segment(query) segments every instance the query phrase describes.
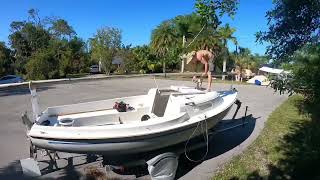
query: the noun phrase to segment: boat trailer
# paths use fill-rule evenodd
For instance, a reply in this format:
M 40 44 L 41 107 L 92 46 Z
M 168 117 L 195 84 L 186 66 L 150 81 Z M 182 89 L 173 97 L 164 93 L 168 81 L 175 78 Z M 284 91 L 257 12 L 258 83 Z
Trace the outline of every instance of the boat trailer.
M 147 168 L 152 180 L 161 179 L 160 177 L 166 177 L 166 179 L 174 179 L 175 173 L 177 169 L 178 165 L 178 159 L 180 155 L 184 153 L 185 149 L 180 149 L 176 150 L 170 149 L 170 150 L 157 153 L 151 153 L 147 160 L 142 160 L 133 162 L 123 163 L 122 165 L 117 162 L 110 161 L 110 157 L 106 156 L 100 156 L 89 154 L 85 155 L 86 162 L 87 164 L 91 163 L 100 159 L 99 167 L 104 167 L 106 174 L 110 174 L 114 177 L 123 178 L 128 178 L 128 175 L 122 175 L 114 173 L 113 171 L 125 166 L 130 167 L 143 164 L 147 164 L 149 166 Z M 29 145 L 29 158 L 20 160 L 23 171 L 23 173 L 29 176 L 34 177 L 38 177 L 46 174 L 44 173 L 42 174 L 39 165 L 39 157 L 47 157 L 49 166 L 52 170 L 46 171 L 50 173 L 64 168 L 59 167 L 57 160 L 66 159 L 68 163 L 66 167 L 69 167 L 74 165 L 72 156 L 62 158 L 59 154 L 62 152 L 59 152 L 47 149 L 42 149 L 34 146 L 28 137 Z M 244 116 L 238 119 L 235 119 L 242 104 L 242 103 L 238 98 L 235 102 L 236 108 L 235 112 L 232 117 L 231 121 L 242 121 L 239 124 L 228 127 L 221 129 L 213 129 L 208 131 L 208 136 L 212 136 L 221 132 L 228 131 L 241 126 L 244 127 L 248 123 L 247 119 L 253 116 L 251 115 L 247 116 L 248 106 L 245 107 L 245 112 Z M 22 121 L 26 128 L 27 134 L 34 123 L 28 118 L 27 111 L 21 117 Z M 39 112 L 37 102 L 36 94 L 35 89 L 30 89 L 32 97 L 32 104 L 33 112 Z M 204 146 L 203 142 L 198 144 L 195 144 L 190 147 L 188 147 L 188 151 L 192 151 L 200 148 Z M 135 177 L 135 175 L 131 175 L 130 177 Z M 95 156 L 95 158 L 91 157 Z

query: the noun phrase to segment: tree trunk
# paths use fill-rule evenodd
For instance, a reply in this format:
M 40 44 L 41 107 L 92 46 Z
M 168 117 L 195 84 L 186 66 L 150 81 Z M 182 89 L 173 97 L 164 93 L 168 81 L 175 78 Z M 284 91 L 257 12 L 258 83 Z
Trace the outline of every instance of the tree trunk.
M 110 63 L 108 63 L 105 59 L 103 63 L 105 72 L 106 75 L 110 75 L 110 74 L 111 68 L 110 70 L 111 66 Z
M 227 57 L 227 51 L 226 40 L 224 40 L 224 48 L 225 46 L 224 50 L 223 65 L 223 71 L 222 80 L 225 80 L 226 67 Z
M 226 66 L 226 60 L 227 62 L 226 54 L 223 59 L 223 71 L 222 80 L 225 80 Z
M 183 59 L 182 58 L 181 65 L 181 73 L 184 73 L 185 60 Z M 183 34 L 182 48 L 184 48 L 186 40 L 185 36 Z
M 99 72 L 100 74 L 102 71 L 102 64 L 101 57 L 98 64 Z
M 163 62 L 163 72 L 165 76 L 166 79 L 166 64 L 167 63 Z
M 107 65 L 105 65 L 105 71 L 106 75 L 110 75 L 110 68 L 107 67 Z

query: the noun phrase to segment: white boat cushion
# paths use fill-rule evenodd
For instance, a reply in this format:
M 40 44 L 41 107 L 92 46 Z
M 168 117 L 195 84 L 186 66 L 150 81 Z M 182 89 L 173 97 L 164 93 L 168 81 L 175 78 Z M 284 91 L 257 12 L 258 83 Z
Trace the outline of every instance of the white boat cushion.
M 171 89 L 175 91 L 177 91 L 183 93 L 199 93 L 203 92 L 203 91 L 196 89 L 192 87 L 182 86 L 170 86 L 170 90 Z
M 215 99 L 220 96 L 219 95 L 217 92 L 213 91 L 214 92 L 210 92 L 203 94 L 197 94 L 199 93 L 184 95 L 180 95 L 174 94 L 170 95 L 167 106 L 165 112 L 164 116 L 169 116 L 173 114 L 176 114 L 181 113 L 186 105 L 186 103 L 194 103 L 195 105 L 204 103 Z

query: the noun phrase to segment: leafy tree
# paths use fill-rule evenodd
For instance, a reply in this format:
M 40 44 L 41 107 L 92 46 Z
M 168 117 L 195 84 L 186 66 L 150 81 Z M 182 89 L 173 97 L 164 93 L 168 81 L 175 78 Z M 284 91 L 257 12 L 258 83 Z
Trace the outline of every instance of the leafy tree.
M 239 51 L 238 58 L 239 56 L 238 61 L 239 59 L 238 64 L 239 64 L 241 69 L 243 68 L 248 69 L 249 69 L 249 62 L 251 54 L 251 52 L 249 48 L 239 47 Z
M 161 63 L 158 62 L 150 47 L 151 46 L 144 45 L 142 46 L 138 46 L 133 49 L 134 59 L 134 63 L 136 64 L 135 69 L 140 71 L 141 73 L 145 73 L 150 71 L 153 72 L 157 72 L 159 68 L 158 68 L 160 63 L 160 69 L 161 67 Z
M 89 71 L 88 67 L 89 67 L 89 60 L 87 53 L 85 49 L 85 42 L 81 39 L 77 37 L 75 37 L 68 41 L 66 40 L 62 40 L 54 39 L 50 41 L 50 45 L 48 48 L 53 50 L 54 52 L 55 50 L 55 56 L 59 61 L 59 72 L 60 76 L 64 77 L 68 74 L 73 74 L 87 72 Z
M 107 75 L 111 73 L 110 72 L 112 64 L 112 59 L 117 53 L 121 46 L 121 32 L 119 29 L 115 28 L 107 27 L 105 27 L 98 30 L 97 29 L 97 34 L 90 40 L 91 52 L 91 58 L 102 62 Z
M 150 64 L 150 59 L 151 51 L 150 47 L 146 45 L 142 45 L 144 46 L 138 46 L 133 49 L 133 52 L 135 56 L 135 58 L 134 60 L 136 65 L 134 69 L 137 70 L 146 70 L 148 67 L 149 62 Z
M 202 17 L 202 21 L 204 25 L 209 26 L 215 29 L 222 23 L 219 19 L 220 18 L 226 13 L 229 17 L 233 18 L 236 12 L 238 4 L 238 0 L 197 0 L 195 4 L 196 10 L 197 8 L 197 13 Z
M 308 45 L 297 51 L 291 56 L 289 61 L 291 61 L 290 69 L 292 73 L 290 78 L 285 78 L 287 77 L 273 79 L 271 86 L 276 90 L 280 91 L 280 93 L 288 92 L 289 94 L 296 93 L 300 93 L 304 96 L 308 103 L 315 104 L 319 105 L 320 101 L 320 42 L 314 46 L 312 45 Z
M 223 27 L 219 27 L 217 31 L 217 35 L 220 40 L 222 40 L 222 53 L 221 53 L 223 57 L 223 66 L 222 70 L 225 74 L 226 70 L 226 68 L 228 56 L 229 54 L 228 55 L 227 41 L 230 40 L 236 45 L 238 45 L 237 39 L 233 36 L 233 34 L 236 30 L 235 29 L 230 27 L 229 24 L 227 24 Z M 223 76 L 223 81 L 225 77 L 226 76 Z
M 56 52 L 55 57 L 56 58 L 59 60 L 59 75 L 62 77 L 66 77 L 68 73 L 69 74 L 71 74 L 78 73 L 74 71 L 73 63 L 74 57 L 73 50 L 70 48 L 69 47 L 68 42 L 64 41 L 52 41 L 52 44 L 50 48 L 55 50 L 54 51 Z
M 72 55 L 71 58 L 71 63 L 72 73 L 82 73 L 86 71 L 86 69 L 89 65 L 89 63 L 85 47 L 86 47 L 86 45 L 84 41 L 81 38 L 75 37 L 68 42 L 68 49 L 70 49 Z
M 199 33 L 193 38 L 195 39 L 193 48 L 200 49 L 211 49 L 215 51 L 217 56 L 218 52 L 221 51 L 223 52 L 219 55 L 223 57 L 223 71 L 226 71 L 226 63 L 228 56 L 227 44 L 227 40 L 232 40 L 236 45 L 237 43 L 236 39 L 232 36 L 235 31 L 235 29 L 226 24 L 225 27 L 218 27 L 221 23 L 220 19 L 223 15 L 227 14 L 229 17 L 233 18 L 236 12 L 238 4 L 238 0 L 197 0 L 195 5 L 197 12 L 201 17 L 202 22 L 203 26 Z
M 269 27 L 267 31 L 257 33 L 257 40 L 260 42 L 267 42 L 270 44 L 267 48 L 267 53 L 273 57 L 273 59 L 282 60 L 289 60 L 287 57 L 291 55 L 297 50 L 302 47 L 306 44 L 311 43 L 316 43 L 320 41 L 320 0 L 273 0 L 274 8 L 267 12 L 266 16 L 268 19 L 268 23 Z
M 117 55 L 119 57 L 123 60 L 123 64 L 120 65 L 120 67 L 118 67 L 117 72 L 121 74 L 126 73 L 127 73 L 138 70 L 137 69 L 137 62 L 135 62 L 135 56 L 133 50 L 130 43 L 130 45 L 122 45 Z
M 240 67 L 240 71 L 242 71 L 242 69 L 247 69 L 254 70 L 252 69 L 257 68 L 256 65 L 257 65 L 252 57 L 252 55 L 250 49 L 242 47 L 239 47 L 239 52 L 236 52 L 236 65 Z
M 267 52 L 273 59 L 275 63 L 279 64 L 285 62 L 289 68 L 291 68 L 292 78 L 288 78 L 284 77 L 273 79 L 271 86 L 277 91 L 278 89 L 281 93 L 285 91 L 303 94 L 308 101 L 316 104 L 320 102 L 319 93 L 319 79 L 318 75 L 320 74 L 319 56 L 320 34 L 320 1 L 316 0 L 308 0 L 304 1 L 294 0 L 273 0 L 274 6 L 266 15 L 269 21 L 269 29 L 265 32 L 257 32 L 257 40 L 260 42 L 267 42 L 270 44 L 267 48 Z
M 33 9 L 33 8 L 29 10 L 28 11 L 28 15 L 29 13 L 28 20 L 29 22 L 37 26 L 42 26 L 42 24 L 41 19 L 39 15 L 39 10 L 37 9 Z
M 270 59 L 268 56 L 264 55 L 254 54 L 252 57 L 252 58 L 254 62 L 253 66 L 252 64 L 250 69 L 255 72 L 257 72 L 261 66 L 262 67 L 264 64 L 268 64 Z
M 51 37 L 48 31 L 44 27 L 41 22 L 41 20 L 38 14 L 38 10 L 34 9 L 30 9 L 28 12 L 29 16 L 27 21 L 13 21 L 10 25 L 10 29 L 11 33 L 9 36 L 9 42 L 13 51 L 14 55 L 16 59 L 14 66 L 17 73 L 22 74 L 26 74 L 25 67 L 29 57 L 38 50 L 41 49 L 46 48 Z
M 230 57 L 231 60 L 234 61 L 234 65 L 236 65 L 240 67 L 240 70 L 245 69 L 249 69 L 253 71 L 253 72 L 257 72 L 260 67 L 264 64 L 268 63 L 269 59 L 267 56 L 262 56 L 258 54 L 252 54 L 249 48 L 239 47 L 239 51 L 237 50 L 232 53 Z
M 60 18 L 46 17 L 45 16 L 44 21 L 39 17 L 38 10 L 34 9 L 28 10 L 29 16 L 27 21 L 15 21 L 10 24 L 11 32 L 9 39 L 15 59 L 14 67 L 17 73 L 26 75 L 30 78 L 36 79 L 53 78 L 64 77 L 70 73 L 76 73 L 88 71 L 88 65 L 89 65 L 87 53 L 85 48 L 86 46 L 85 42 L 75 36 L 76 34 L 73 29 L 68 23 L 68 22 Z M 35 71 L 34 73 L 26 71 L 26 69 Z M 48 67 L 50 71 L 46 73 Z M 31 65 L 36 66 L 40 67 L 31 67 Z M 55 62 L 55 64 L 49 63 L 50 62 Z M 40 61 L 42 57 L 44 61 Z M 47 62 L 47 66 L 43 65 Z M 38 73 L 45 73 L 41 75 Z
M 46 48 L 48 46 L 50 38 L 50 34 L 41 26 L 34 25 L 33 23 L 27 22 L 15 22 L 11 23 L 11 29 L 12 33 L 13 34 L 9 35 L 9 39 L 12 49 L 13 47 L 14 53 L 16 58 L 15 67 L 18 73 L 25 74 L 25 65 L 27 62 L 29 56 L 30 56 L 37 51 L 37 50 Z
M 6 46 L 4 42 L 0 42 L 0 76 L 1 76 L 9 74 L 13 74 L 14 70 L 13 68 L 14 58 L 12 57 L 11 50 L 8 48 Z
M 158 58 L 171 62 L 171 67 L 175 66 L 177 62 L 174 58 L 178 58 L 177 54 L 181 53 L 185 53 L 191 50 L 208 49 L 212 49 L 217 52 L 226 49 L 226 41 L 229 40 L 236 41 L 232 35 L 235 30 L 228 25 L 222 27 L 217 30 L 217 26 L 221 23 L 211 18 L 206 21 L 206 17 L 210 17 L 205 15 L 204 10 L 214 14 L 218 13 L 217 18 L 221 16 L 226 13 L 231 16 L 235 13 L 237 2 L 229 3 L 232 1 L 216 1 L 216 5 L 212 7 L 209 1 L 197 1 L 196 6 L 198 9 L 198 14 L 194 13 L 188 15 L 182 16 L 178 16 L 175 18 L 164 22 L 157 27 L 155 31 L 161 31 L 158 36 L 152 36 L 152 41 L 151 46 L 153 50 L 158 49 L 155 53 Z M 168 43 L 170 47 L 170 52 L 167 50 L 169 46 L 162 46 L 167 43 L 155 43 L 156 41 L 160 42 L 160 40 L 165 38 L 170 39 L 171 43 Z M 184 69 L 184 63 L 182 60 L 181 73 Z M 160 48 L 155 48 L 155 44 L 161 44 Z M 231 6 L 235 6 L 232 10 Z M 157 39 L 153 37 L 159 37 Z M 156 34 L 155 32 L 152 34 Z M 211 7 L 204 7 L 209 6 Z
M 49 31 L 55 36 L 53 37 L 62 38 L 71 38 L 76 34 L 72 27 L 68 24 L 68 22 L 62 19 L 59 19 L 52 21 L 52 25 L 49 29 Z
M 171 52 L 170 50 L 169 53 L 167 55 L 167 61 L 168 67 L 172 70 L 170 71 L 174 71 L 174 69 L 178 69 L 177 67 L 179 63 L 180 56 L 179 56 L 181 53 L 181 49 L 177 47 L 173 47 L 175 48 L 172 48 Z
M 84 42 L 80 39 L 75 37 L 69 41 L 65 40 L 51 39 L 47 48 L 41 49 L 32 54 L 28 59 L 28 62 L 26 66 L 27 72 L 27 77 L 31 79 L 49 79 L 53 78 L 66 77 L 67 74 L 72 74 L 76 73 L 89 72 L 88 67 L 89 65 L 88 58 L 84 49 Z
M 27 74 L 28 79 L 32 79 L 36 80 L 41 79 L 45 79 L 58 78 L 59 76 L 59 67 L 58 69 L 59 64 L 58 60 L 55 57 L 55 52 L 51 49 L 43 49 L 45 50 L 40 50 L 33 54 L 28 62 L 26 66 Z
M 183 49 L 186 47 L 186 43 L 187 43 L 190 37 L 190 39 L 193 37 L 201 30 L 201 16 L 197 15 L 196 13 L 192 13 L 192 14 L 180 16 L 175 17 L 173 21 L 177 34 L 179 41 L 181 40 L 181 45 L 183 54 L 184 53 L 186 53 L 186 49 Z M 183 58 L 182 60 L 181 63 L 181 71 L 183 74 L 184 70 L 184 67 L 185 63 Z M 181 38 L 180 40 L 179 38 L 180 36 Z
M 166 62 L 170 60 L 169 59 L 168 55 L 174 48 L 174 47 L 178 45 L 177 42 L 177 34 L 173 26 L 173 23 L 169 21 L 164 21 L 166 22 L 161 23 L 157 28 L 152 31 L 151 42 L 151 47 L 154 53 L 157 57 L 161 59 L 163 66 L 163 73 L 166 73 Z
M 193 40 L 192 45 L 191 43 L 188 49 L 191 50 L 196 50 L 205 49 L 210 50 L 210 49 L 214 50 L 218 53 L 222 46 L 223 46 L 222 41 L 222 40 L 218 38 L 217 34 L 211 29 L 204 29 L 198 36 L 198 37 Z

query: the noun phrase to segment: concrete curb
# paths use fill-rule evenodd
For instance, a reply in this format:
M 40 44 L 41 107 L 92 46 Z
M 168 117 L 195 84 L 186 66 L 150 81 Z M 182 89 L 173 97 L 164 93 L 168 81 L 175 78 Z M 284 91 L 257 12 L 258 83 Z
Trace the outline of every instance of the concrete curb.
M 154 74 L 142 74 L 122 75 L 106 75 L 90 77 L 72 78 L 53 79 L 47 80 L 41 80 L 33 81 L 31 82 L 35 85 L 46 85 L 64 83 L 77 82 L 82 81 L 101 80 L 113 79 L 124 78 L 129 78 L 148 77 L 154 77 L 152 76 L 159 77 L 163 77 L 166 75 L 163 73 L 156 73 Z M 27 82 L 19 83 L 4 84 L 0 84 L 0 90 L 3 89 L 8 89 L 24 87 L 24 88 L 28 87 L 30 81 Z M 167 73 L 166 76 L 173 76 L 192 75 L 199 75 L 202 73 L 191 73 L 187 72 L 189 73 Z

